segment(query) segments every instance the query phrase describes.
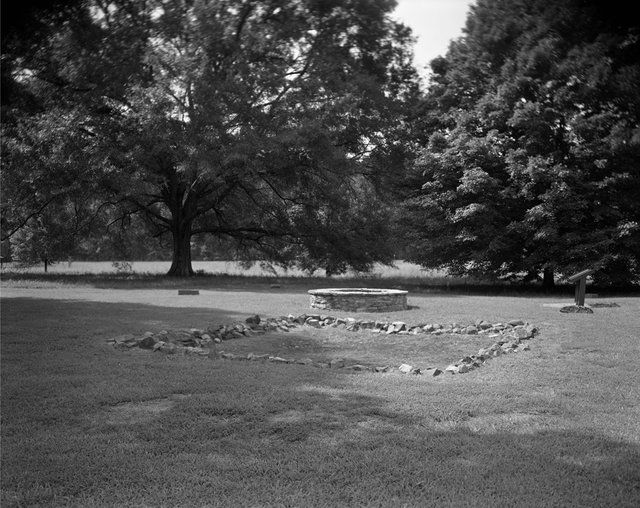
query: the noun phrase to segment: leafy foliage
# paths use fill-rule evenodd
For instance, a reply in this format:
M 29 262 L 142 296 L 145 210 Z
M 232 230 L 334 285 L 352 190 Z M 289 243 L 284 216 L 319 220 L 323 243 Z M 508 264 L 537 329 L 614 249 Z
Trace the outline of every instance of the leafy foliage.
M 118 221 L 134 213 L 143 216 L 153 236 L 170 235 L 173 243 L 172 275 L 191 275 L 191 236 L 209 234 L 234 240 L 240 252 L 260 254 L 284 265 L 295 263 L 301 253 L 305 264 L 333 264 L 338 272 L 350 265 L 354 246 L 349 232 L 366 218 L 351 202 L 366 199 L 375 204 L 376 193 L 359 183 L 363 179 L 373 182 L 396 151 L 388 148 L 401 142 L 399 121 L 417 90 L 415 72 L 410 64 L 410 31 L 388 18 L 394 2 L 387 0 L 245 2 L 238 0 L 217 1 L 135 2 L 124 0 L 81 2 L 64 22 L 50 21 L 51 36 L 30 58 L 16 59 L 15 81 L 39 102 L 39 114 L 51 122 L 55 103 L 74 120 L 64 124 L 65 136 L 83 144 L 79 158 L 60 170 L 47 161 L 39 171 L 72 175 L 88 166 L 92 169 L 96 201 Z M 360 266 L 388 259 L 382 250 L 358 250 L 361 256 L 353 261 Z M 17 175 L 30 173 L 32 169 L 8 146 L 8 165 Z M 328 224 L 343 231 L 340 241 L 316 248 L 328 238 Z M 31 112 L 23 115 L 33 131 L 37 117 Z M 66 187 L 63 182 L 45 186 L 53 192 Z M 15 206 L 9 206 L 9 215 L 15 215 Z
M 457 273 L 535 276 L 540 271 L 565 273 L 589 266 L 598 268 L 602 282 L 629 282 L 640 275 L 640 200 L 640 94 L 637 85 L 640 75 L 640 30 L 627 8 L 614 1 L 612 5 L 595 2 L 537 0 L 529 2 L 497 0 L 481 0 L 471 9 L 464 36 L 452 44 L 446 56 L 432 62 L 433 74 L 421 121 L 426 143 L 410 177 L 423 185 L 407 202 L 407 224 L 413 238 L 411 259 L 429 267 L 446 267 Z

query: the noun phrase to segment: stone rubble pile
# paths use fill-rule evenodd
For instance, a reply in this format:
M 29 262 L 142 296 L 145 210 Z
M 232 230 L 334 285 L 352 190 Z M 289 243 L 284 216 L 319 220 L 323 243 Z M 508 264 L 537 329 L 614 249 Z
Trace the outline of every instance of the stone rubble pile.
M 213 355 L 220 358 L 231 360 L 266 361 L 276 363 L 292 363 L 325 368 L 341 368 L 357 371 L 388 372 L 392 366 L 370 366 L 358 364 L 347 365 L 344 359 L 337 358 L 326 362 L 318 362 L 307 358 L 303 359 L 283 358 L 267 354 L 258 355 L 251 353 L 247 355 L 239 355 L 222 351 L 212 351 L 214 345 L 228 340 L 274 332 L 287 332 L 301 326 L 319 328 L 343 328 L 348 331 L 366 330 L 378 334 L 419 335 L 436 335 L 451 334 L 484 335 L 493 341 L 492 345 L 447 366 L 444 371 L 454 374 L 462 374 L 480 366 L 489 359 L 510 353 L 529 350 L 529 345 L 522 342 L 534 337 L 537 332 L 536 327 L 521 320 L 513 320 L 506 323 L 494 323 L 478 320 L 471 324 L 448 324 L 430 323 L 418 325 L 409 325 L 401 321 L 392 322 L 343 318 L 313 314 L 303 314 L 298 316 L 290 315 L 285 317 L 261 319 L 258 315 L 247 318 L 245 323 L 235 323 L 228 325 L 216 325 L 203 329 L 163 330 L 157 333 L 145 332 L 142 336 L 128 335 L 111 339 L 107 341 L 118 349 L 140 348 L 170 354 L 208 356 Z M 402 364 L 397 368 L 401 373 L 440 375 L 444 370 L 432 367 L 425 369 L 415 367 L 408 364 Z

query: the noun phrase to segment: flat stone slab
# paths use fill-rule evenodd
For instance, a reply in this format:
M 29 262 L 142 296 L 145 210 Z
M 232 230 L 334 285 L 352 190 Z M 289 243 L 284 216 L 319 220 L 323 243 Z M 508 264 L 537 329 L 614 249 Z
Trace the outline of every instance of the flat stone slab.
M 199 295 L 199 290 L 193 289 L 179 289 L 178 291 L 178 295 Z
M 408 291 L 393 289 L 369 288 L 327 288 L 319 289 L 309 290 L 311 308 L 340 310 L 355 312 L 384 312 L 404 310 L 407 309 L 407 295 Z
M 613 302 L 597 301 L 593 302 L 593 301 L 586 304 L 582 307 L 591 308 L 613 308 L 620 307 L 619 303 Z M 546 303 L 542 304 L 543 307 L 552 308 L 556 308 L 560 309 L 566 307 L 575 306 L 575 302 L 557 302 L 553 303 Z
M 570 306 L 561 307 L 560 312 L 565 313 L 584 313 L 593 314 L 593 310 L 590 307 L 582 305 L 568 305 Z

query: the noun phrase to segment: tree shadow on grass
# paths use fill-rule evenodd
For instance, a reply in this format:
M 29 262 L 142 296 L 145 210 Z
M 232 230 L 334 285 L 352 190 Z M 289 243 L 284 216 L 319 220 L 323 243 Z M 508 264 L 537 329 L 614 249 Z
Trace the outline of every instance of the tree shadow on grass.
M 38 330 L 45 331 L 53 327 L 63 332 L 68 331 L 77 334 L 84 331 L 126 334 L 139 332 L 143 328 L 153 327 L 157 330 L 164 328 L 201 327 L 211 324 L 232 322 L 253 314 L 249 311 L 245 312 L 234 312 L 213 307 L 169 307 L 137 303 L 120 303 L 79 300 L 64 300 L 22 297 L 16 298 L 3 298 L 2 303 L 2 326 L 8 331 L 24 328 L 32 332 Z
M 334 506 L 383 506 L 398 503 L 413 506 L 574 506 L 637 506 L 640 501 L 640 449 L 638 445 L 611 439 L 604 436 L 545 428 L 548 422 L 540 420 L 537 428 L 522 415 L 520 425 L 510 414 L 496 420 L 464 411 L 435 408 L 419 415 L 391 409 L 384 398 L 320 389 L 306 392 L 314 398 L 321 392 L 326 398 L 311 410 L 287 409 L 272 415 L 261 424 L 261 432 L 274 438 L 273 449 L 292 443 L 309 445 L 331 460 L 313 469 L 313 482 L 306 494 L 311 498 L 322 499 Z M 275 493 L 271 500 L 274 504 L 283 493 Z
M 26 438 L 19 454 L 10 442 L 4 457 L 3 506 L 67 504 L 101 506 L 356 506 L 577 506 L 581 507 L 636 506 L 640 498 L 640 447 L 599 435 L 514 425 L 507 428 L 488 424 L 481 416 L 443 406 L 418 413 L 393 408 L 387 398 L 345 389 L 334 372 L 310 371 L 295 366 L 242 364 L 224 371 L 215 389 L 172 398 L 171 404 L 127 403 L 129 411 L 151 412 L 143 419 L 105 417 L 110 408 L 98 408 L 89 427 L 65 426 L 52 420 L 48 429 L 26 427 L 20 437 L 10 437 L 9 441 Z M 157 372 L 155 382 L 167 381 Z

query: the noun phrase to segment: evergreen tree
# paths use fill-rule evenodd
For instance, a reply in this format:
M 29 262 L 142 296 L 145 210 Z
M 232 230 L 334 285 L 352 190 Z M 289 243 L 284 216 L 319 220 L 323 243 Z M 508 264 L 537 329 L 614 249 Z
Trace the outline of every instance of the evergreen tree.
M 422 185 L 407 202 L 407 228 L 412 239 L 410 259 L 429 267 L 445 267 L 458 274 L 473 273 L 534 278 L 544 272 L 544 283 L 552 286 L 555 274 L 566 274 L 587 267 L 596 267 L 601 282 L 629 282 L 640 277 L 640 87 L 640 28 L 628 5 L 622 3 L 576 0 L 480 0 L 471 9 L 463 36 L 452 43 L 447 55 L 432 61 L 433 76 L 422 108 L 421 129 L 427 141 L 409 179 Z

